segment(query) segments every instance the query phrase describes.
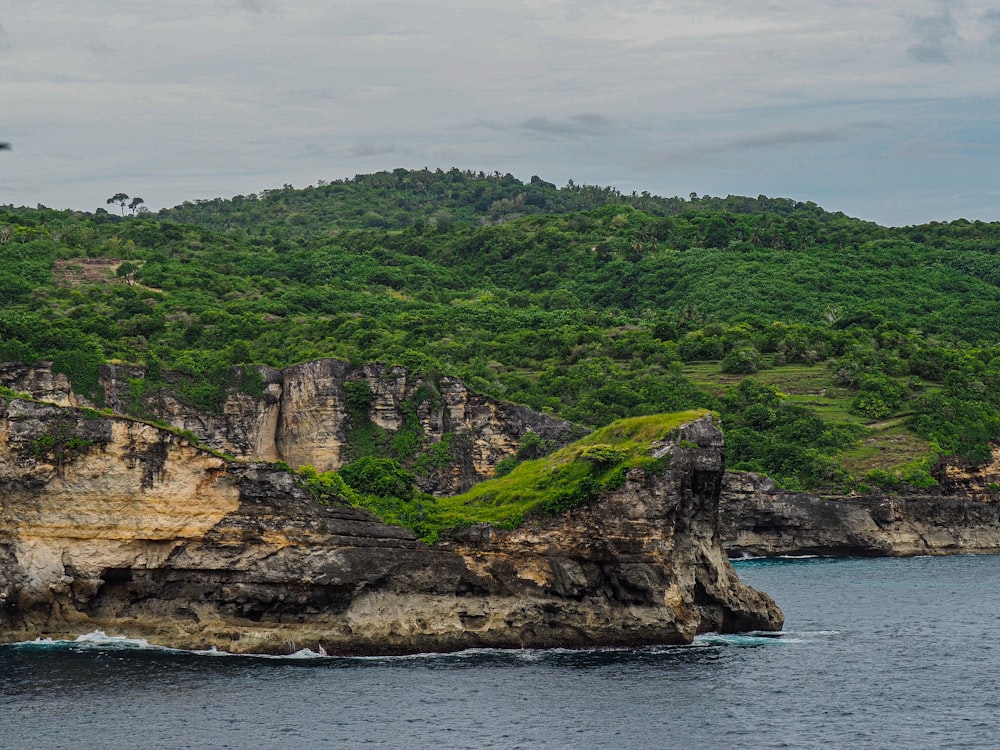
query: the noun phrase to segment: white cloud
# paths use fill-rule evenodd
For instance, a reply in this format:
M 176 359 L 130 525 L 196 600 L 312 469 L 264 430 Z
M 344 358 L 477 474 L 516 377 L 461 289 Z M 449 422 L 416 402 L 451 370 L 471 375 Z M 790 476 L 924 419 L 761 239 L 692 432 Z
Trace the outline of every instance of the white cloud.
M 419 1 L 209 0 L 163 3 L 144 0 L 113 6 L 94 0 L 24 0 L 0 19 L 0 139 L 15 142 L 15 151 L 0 155 L 0 201 L 94 208 L 110 187 L 143 194 L 152 208 L 198 197 L 252 192 L 286 183 L 303 184 L 396 165 L 495 169 L 672 194 L 745 192 L 788 195 L 890 222 L 915 221 L 929 204 L 916 198 L 892 205 L 884 196 L 919 189 L 938 194 L 941 179 L 963 179 L 940 165 L 956 161 L 982 172 L 998 172 L 995 99 L 1000 93 L 1000 14 L 994 6 L 973 0 L 958 3 L 758 0 L 702 2 L 514 0 L 508 3 Z M 947 195 L 979 195 L 957 185 Z M 976 144 L 974 160 L 968 150 L 947 144 Z M 977 133 L 960 132 L 979 122 Z

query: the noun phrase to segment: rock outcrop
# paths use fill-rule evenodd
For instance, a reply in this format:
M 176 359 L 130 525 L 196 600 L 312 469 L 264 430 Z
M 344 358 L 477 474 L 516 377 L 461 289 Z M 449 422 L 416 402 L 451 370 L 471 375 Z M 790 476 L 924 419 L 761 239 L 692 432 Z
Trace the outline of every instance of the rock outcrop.
M 30 365 L 13 362 L 0 362 L 0 385 L 21 393 L 29 394 L 34 398 L 64 406 L 78 406 L 81 402 L 73 392 L 67 375 L 53 373 L 51 361 L 41 361 Z
M 993 445 L 991 452 L 991 460 L 982 465 L 972 467 L 955 460 L 939 462 L 933 472 L 941 494 L 995 503 L 1000 501 L 1000 447 Z
M 440 495 L 456 494 L 491 476 L 498 462 L 516 452 L 526 434 L 531 433 L 555 449 L 583 435 L 585 431 L 569 422 L 472 392 L 459 379 L 445 376 L 429 381 L 402 368 L 371 364 L 356 367 L 335 359 L 320 359 L 279 370 L 265 367 L 253 368 L 254 393 L 231 387 L 220 413 L 208 413 L 182 401 L 170 387 L 136 399 L 134 385 L 145 377 L 144 368 L 124 365 L 102 366 L 100 380 L 106 405 L 119 414 L 139 414 L 193 434 L 206 446 L 244 460 L 283 461 L 294 467 L 309 464 L 321 471 L 336 470 L 352 459 L 352 443 L 381 439 L 388 443 L 407 431 L 414 460 L 422 453 L 444 445 L 444 456 L 426 463 L 417 480 L 422 490 Z M 33 365 L 0 365 L 0 384 L 42 400 L 65 405 L 83 404 L 87 401 L 73 392 L 65 376 L 52 374 L 50 363 L 40 362 Z M 237 371 L 235 381 L 245 374 Z
M 748 473 L 726 473 L 719 510 L 723 547 L 733 556 L 819 555 L 896 556 L 955 554 L 1000 553 L 1000 505 L 986 494 L 952 495 L 876 495 L 828 498 L 776 489 L 773 480 Z
M 318 506 L 290 474 L 266 464 L 231 461 L 195 447 L 177 435 L 140 422 L 21 400 L 0 399 L 0 640 L 8 642 L 39 637 L 70 637 L 96 629 L 145 638 L 165 646 L 284 653 L 307 647 L 334 653 L 397 653 L 485 646 L 601 646 L 688 642 L 700 630 L 779 629 L 783 617 L 771 599 L 739 582 L 718 541 L 717 506 L 724 468 L 721 432 L 707 418 L 682 427 L 664 450 L 671 458 L 660 471 L 629 470 L 624 485 L 587 505 L 558 516 L 537 519 L 512 532 L 479 526 L 431 547 L 418 541 L 405 529 L 385 525 L 363 509 Z

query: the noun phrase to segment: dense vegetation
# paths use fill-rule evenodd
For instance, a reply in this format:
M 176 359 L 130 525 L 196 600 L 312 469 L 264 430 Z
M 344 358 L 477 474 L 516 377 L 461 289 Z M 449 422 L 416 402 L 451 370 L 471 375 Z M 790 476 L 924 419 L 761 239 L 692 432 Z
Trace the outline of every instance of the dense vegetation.
M 698 408 L 718 410 L 728 431 L 730 466 L 767 472 L 788 487 L 846 490 L 861 484 L 928 486 L 936 458 L 950 454 L 974 463 L 990 458 L 990 442 L 1000 436 L 1000 223 L 958 221 L 903 228 L 884 228 L 789 199 L 629 196 L 610 188 L 520 181 L 502 174 L 396 170 L 297 190 L 289 186 L 257 195 L 198 202 L 136 216 L 0 207 L 0 361 L 51 358 L 81 392 L 97 397 L 97 366 L 110 359 L 146 365 L 148 377 L 132 384 L 138 413 L 144 393 L 167 383 L 200 409 L 219 410 L 228 387 L 259 388 L 251 370 L 232 370 L 233 365 L 260 363 L 278 367 L 323 356 L 401 364 L 423 372 L 456 374 L 475 389 L 597 428 L 619 418 Z M 363 453 L 401 459 L 375 440 Z

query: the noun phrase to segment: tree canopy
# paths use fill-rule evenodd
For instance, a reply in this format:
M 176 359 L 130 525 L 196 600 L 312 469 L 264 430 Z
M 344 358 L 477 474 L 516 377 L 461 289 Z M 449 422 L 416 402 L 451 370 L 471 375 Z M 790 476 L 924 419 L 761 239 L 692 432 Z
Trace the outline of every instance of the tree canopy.
M 730 431 L 732 465 L 769 472 L 788 486 L 841 488 L 864 482 L 873 468 L 920 481 L 929 456 L 953 454 L 975 462 L 988 458 L 990 441 L 1000 438 L 1000 224 L 962 221 L 890 229 L 782 197 L 662 197 L 570 183 L 560 188 L 535 176 L 526 184 L 507 174 L 460 171 L 395 170 L 299 189 L 288 186 L 257 195 L 192 202 L 153 214 L 123 193 L 109 199 L 123 215 L 0 207 L 0 360 L 52 359 L 84 394 L 96 394 L 97 366 L 110 359 L 145 365 L 155 379 L 171 371 L 182 396 L 204 409 L 220 409 L 236 365 L 256 363 L 279 367 L 323 356 L 403 365 L 422 372 L 453 374 L 478 390 L 597 428 L 617 418 L 700 407 L 720 410 Z M 864 444 L 881 430 L 906 444 L 907 452 L 884 459 L 865 455 Z

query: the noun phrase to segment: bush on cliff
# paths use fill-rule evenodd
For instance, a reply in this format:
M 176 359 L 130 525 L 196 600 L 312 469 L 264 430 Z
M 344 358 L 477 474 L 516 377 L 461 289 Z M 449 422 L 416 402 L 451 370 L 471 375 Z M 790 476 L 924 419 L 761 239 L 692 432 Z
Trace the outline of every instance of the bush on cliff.
M 497 526 L 505 526 L 530 516 L 560 513 L 596 499 L 602 492 L 621 486 L 627 469 L 635 467 L 661 468 L 663 462 L 650 456 L 652 444 L 665 440 L 682 424 L 705 416 L 704 410 L 629 418 L 617 421 L 545 457 L 522 462 L 508 474 L 484 481 L 458 496 L 436 499 L 442 529 L 477 523 L 490 523 Z
M 392 459 L 364 456 L 342 467 L 339 473 L 344 482 L 358 493 L 383 497 L 393 497 L 409 501 L 414 495 L 414 474 L 402 468 L 398 462 Z

